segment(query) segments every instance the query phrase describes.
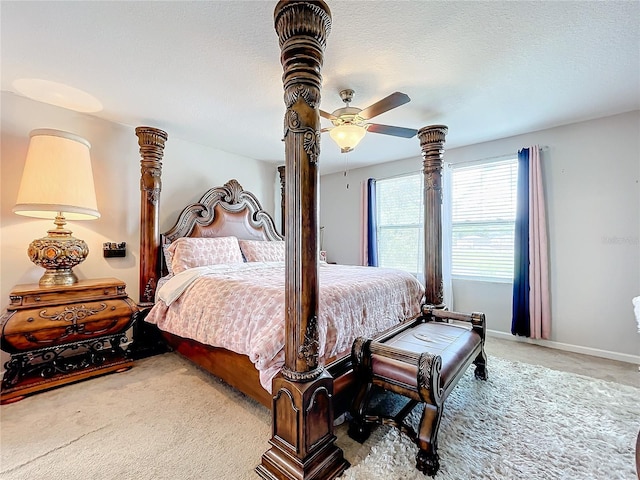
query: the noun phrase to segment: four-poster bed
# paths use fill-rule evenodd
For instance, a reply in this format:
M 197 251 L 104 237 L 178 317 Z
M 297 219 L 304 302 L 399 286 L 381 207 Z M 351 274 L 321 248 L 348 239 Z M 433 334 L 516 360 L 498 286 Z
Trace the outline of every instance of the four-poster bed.
M 256 196 L 243 189 L 235 179 L 210 190 L 199 201 L 184 208 L 174 227 L 160 237 L 164 253 L 160 258 L 163 275 L 172 270 L 172 276 L 162 276 L 163 287 L 156 290 L 157 301 L 146 317 L 147 322 L 158 325 L 164 338 L 171 347 L 267 406 L 271 406 L 271 380 L 283 365 L 284 327 L 284 241 L 276 231 L 272 218 L 261 208 Z M 375 335 L 397 326 L 399 322 L 418 315 L 424 292 L 422 285 L 408 273 L 395 270 L 363 267 L 330 265 L 323 263 L 320 269 L 323 284 L 320 297 L 322 312 L 318 317 L 318 353 L 335 379 L 344 373 L 351 375 L 348 362 L 351 345 L 357 336 Z M 340 396 L 339 414 L 348 408 L 349 396 L 346 390 Z M 344 387 L 351 388 L 352 382 L 350 378 L 343 378 Z M 164 261 L 168 254 L 171 262 Z
M 323 1 L 280 1 L 275 8 L 275 26 L 280 45 L 286 110 L 284 139 L 286 156 L 285 168 L 278 169 L 283 193 L 283 220 L 281 230 L 287 234 L 283 241 L 270 216 L 263 211 L 257 199 L 234 181 L 208 191 L 198 203 L 186 207 L 172 230 L 160 235 L 158 218 L 160 203 L 162 158 L 167 133 L 152 127 L 136 128 L 141 153 L 140 304 L 147 315 L 154 305 L 158 284 L 168 272 L 163 247 L 185 237 L 234 237 L 240 239 L 283 243 L 286 249 L 284 299 L 284 344 L 283 364 L 273 379 L 271 394 L 260 385 L 260 376 L 249 356 L 166 332 L 161 333 L 166 342 L 174 349 L 246 394 L 273 409 L 273 438 L 256 472 L 265 479 L 326 479 L 338 477 L 349 465 L 334 442 L 333 427 L 334 417 L 348 408 L 354 393 L 355 385 L 351 356 L 347 350 L 324 361 L 320 358 L 319 315 L 319 286 L 322 268 L 318 261 L 318 163 L 320 150 L 320 132 L 319 109 L 323 53 L 332 22 L 329 9 Z M 441 272 L 441 174 L 444 139 L 448 128 L 437 125 L 421 129 L 418 134 L 424 160 L 425 192 L 425 303 L 440 308 L 444 307 Z M 375 332 L 378 342 L 390 338 L 406 327 L 396 319 L 388 330 Z M 406 316 L 406 324 L 421 315 L 419 304 L 417 310 Z

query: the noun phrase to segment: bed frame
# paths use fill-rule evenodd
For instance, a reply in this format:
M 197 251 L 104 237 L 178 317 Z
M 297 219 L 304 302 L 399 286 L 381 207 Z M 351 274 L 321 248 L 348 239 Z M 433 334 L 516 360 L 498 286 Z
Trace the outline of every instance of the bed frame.
M 331 26 L 331 16 L 328 6 L 321 0 L 283 0 L 275 6 L 274 21 L 280 45 L 286 111 L 284 124 L 285 168 L 278 168 L 286 209 L 281 230 L 286 233 L 286 269 L 285 366 L 273 381 L 271 396 L 260 385 L 257 372 L 247 357 L 167 334 L 162 335 L 174 349 L 246 394 L 272 409 L 272 439 L 255 472 L 264 479 L 331 479 L 339 477 L 349 465 L 336 445 L 333 430 L 334 417 L 349 406 L 355 384 L 349 354 L 322 367 L 318 360 L 316 327 L 318 284 L 318 162 L 320 151 L 320 125 L 319 110 L 324 50 Z M 269 215 L 263 211 L 254 194 L 245 191 L 236 180 L 208 191 L 198 203 L 186 207 L 173 228 L 161 236 L 158 223 L 162 161 L 167 133 L 152 127 L 137 127 L 136 132 L 141 153 L 140 280 L 140 308 L 148 310 L 153 304 L 156 285 L 165 272 L 162 245 L 181 236 L 211 236 L 234 235 L 239 238 L 271 240 L 282 239 Z M 435 125 L 422 128 L 418 133 L 423 159 L 425 220 L 425 301 L 436 308 L 444 308 L 441 260 L 441 175 L 447 126 Z M 380 340 L 394 335 L 401 325 L 380 336 Z

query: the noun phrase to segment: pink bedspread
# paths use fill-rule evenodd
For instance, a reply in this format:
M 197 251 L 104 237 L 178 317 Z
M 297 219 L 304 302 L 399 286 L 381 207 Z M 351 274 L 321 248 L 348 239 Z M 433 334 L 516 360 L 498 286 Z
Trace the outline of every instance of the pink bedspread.
M 285 271 L 284 262 L 258 262 L 233 265 L 202 267 L 176 276 L 164 283 L 157 295 L 167 301 L 158 300 L 146 318 L 147 322 L 157 324 L 161 330 L 206 344 L 221 347 L 248 356 L 260 373 L 261 384 L 267 391 L 271 391 L 271 381 L 284 364 L 284 323 Z M 372 336 L 418 313 L 425 289 L 411 274 L 399 270 L 369 267 L 321 264 L 318 319 L 319 339 L 319 356 L 321 362 L 349 349 L 357 336 Z

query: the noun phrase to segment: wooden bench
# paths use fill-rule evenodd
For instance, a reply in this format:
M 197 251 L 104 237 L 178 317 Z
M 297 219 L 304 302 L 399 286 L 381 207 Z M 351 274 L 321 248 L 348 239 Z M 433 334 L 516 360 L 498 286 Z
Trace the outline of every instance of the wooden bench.
M 421 316 L 401 331 L 388 338 L 375 340 L 359 338 L 353 343 L 352 356 L 355 373 L 358 379 L 358 389 L 352 405 L 349 436 L 362 443 L 369 437 L 372 425 L 381 424 L 392 425 L 408 435 L 417 445 L 416 468 L 426 474 L 434 477 L 440 467 L 437 449 L 437 436 L 445 399 L 471 363 L 475 364 L 475 377 L 483 380 L 487 378 L 484 344 L 486 329 L 484 313 L 466 314 L 435 309 L 424 305 Z M 370 410 L 369 405 L 374 392 L 374 385 L 407 398 L 406 404 L 395 414 Z M 405 419 L 418 403 L 424 403 L 424 408 L 417 433 Z

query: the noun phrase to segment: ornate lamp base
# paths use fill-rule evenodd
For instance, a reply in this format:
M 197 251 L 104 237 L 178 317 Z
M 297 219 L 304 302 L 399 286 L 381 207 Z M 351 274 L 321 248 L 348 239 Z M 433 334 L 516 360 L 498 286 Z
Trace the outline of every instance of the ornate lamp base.
M 56 270 L 52 269 L 47 269 L 44 275 L 40 278 L 38 282 L 40 286 L 69 285 L 71 285 L 78 282 L 78 278 L 73 271 L 69 268 Z
M 65 285 L 71 285 L 78 282 L 77 276 L 73 273 L 72 268 L 84 261 L 89 252 L 87 244 L 82 240 L 74 238 L 71 234 L 72 232 L 60 226 L 56 229 L 48 231 L 48 236 L 32 241 L 29 247 L 28 255 L 32 262 L 46 269 L 45 273 L 39 280 L 40 286 Z

